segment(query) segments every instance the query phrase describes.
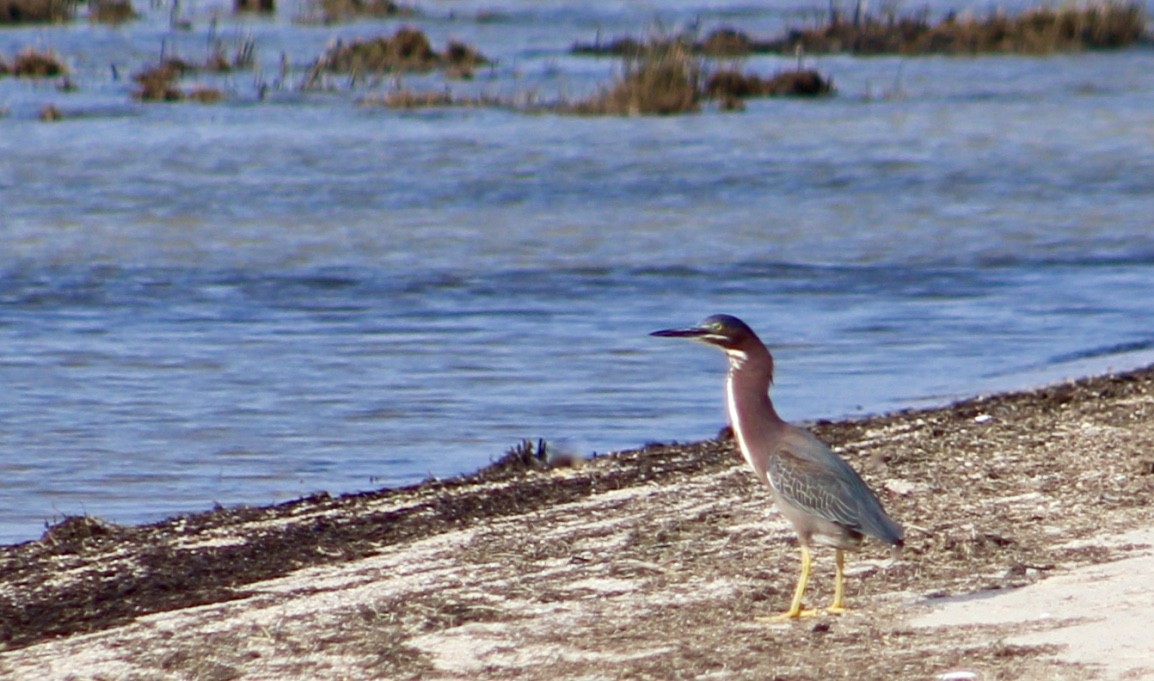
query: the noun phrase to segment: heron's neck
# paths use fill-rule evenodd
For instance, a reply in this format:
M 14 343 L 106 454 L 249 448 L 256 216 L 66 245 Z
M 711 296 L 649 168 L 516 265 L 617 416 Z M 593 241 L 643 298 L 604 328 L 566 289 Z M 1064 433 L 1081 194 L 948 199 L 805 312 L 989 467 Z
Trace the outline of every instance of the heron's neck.
M 773 359 L 767 349 L 746 351 L 728 350 L 729 368 L 726 385 L 727 409 L 730 422 L 743 455 L 758 476 L 766 481 L 765 456 L 785 424 L 776 412 L 769 394 L 769 389 L 773 379 Z M 763 454 L 756 457 L 755 452 Z

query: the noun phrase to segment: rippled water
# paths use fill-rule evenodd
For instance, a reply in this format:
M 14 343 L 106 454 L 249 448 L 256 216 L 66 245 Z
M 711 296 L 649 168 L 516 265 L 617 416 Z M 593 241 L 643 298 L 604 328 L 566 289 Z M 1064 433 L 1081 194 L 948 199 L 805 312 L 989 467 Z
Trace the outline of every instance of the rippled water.
M 840 96 L 824 101 L 753 101 L 746 112 L 657 119 L 579 119 L 489 110 L 394 112 L 355 104 L 363 89 L 304 94 L 291 85 L 330 39 L 390 32 L 401 22 L 422 25 L 440 48 L 448 37 L 464 39 L 501 62 L 464 89 L 582 94 L 611 78 L 613 62 L 567 56 L 570 43 L 643 31 L 657 17 L 667 24 L 736 25 L 752 32 L 777 30 L 805 8 L 799 5 L 471 2 L 435 6 L 432 19 L 328 27 L 295 24 L 290 17 L 220 21 L 217 36 L 255 36 L 261 71 L 216 77 L 232 97 L 220 106 L 136 104 L 124 75 L 157 56 L 162 41 L 188 58 L 206 52 L 210 6 L 191 6 L 192 31 L 172 32 L 162 11 L 124 29 L 76 26 L 0 30 L 0 54 L 31 44 L 50 45 L 69 58 L 80 91 L 61 94 L 50 84 L 0 78 L 0 275 L 0 542 L 34 538 L 47 520 L 85 511 L 118 522 L 138 522 L 222 504 L 273 502 L 324 489 L 337 494 L 476 469 L 522 438 L 542 437 L 576 453 L 601 452 L 659 440 L 705 438 L 722 426 L 722 356 L 699 346 L 648 337 L 647 332 L 722 311 L 744 316 L 778 352 L 780 411 L 797 420 L 877 412 L 1148 362 L 1154 348 L 1154 51 L 1048 57 L 812 59 L 839 86 Z M 259 102 L 258 84 L 275 78 L 282 50 L 292 66 L 287 84 Z M 48 101 L 63 110 L 66 120 L 49 126 L 34 119 Z M 754 58 L 743 67 L 768 74 L 791 60 Z

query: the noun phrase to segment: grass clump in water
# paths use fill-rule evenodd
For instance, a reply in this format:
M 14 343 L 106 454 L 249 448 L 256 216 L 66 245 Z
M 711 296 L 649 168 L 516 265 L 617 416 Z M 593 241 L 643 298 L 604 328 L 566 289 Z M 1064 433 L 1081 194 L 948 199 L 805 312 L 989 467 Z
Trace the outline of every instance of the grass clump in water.
M 717 101 L 723 110 L 741 110 L 745 98 L 779 96 L 812 97 L 834 94 L 832 81 L 811 70 L 784 71 L 768 78 L 742 73 L 735 69 L 711 72 L 705 61 L 691 53 L 683 43 L 672 41 L 656 41 L 638 54 L 624 57 L 621 74 L 617 80 L 584 100 L 541 103 L 534 97 L 455 96 L 448 90 L 423 91 L 398 88 L 384 94 L 368 96 L 361 100 L 362 104 L 395 109 L 412 109 L 438 107 L 478 107 L 501 108 L 528 113 L 631 116 L 654 115 L 674 115 L 699 111 L 704 101 Z
M 800 51 L 808 53 L 848 53 L 864 55 L 899 54 L 956 54 L 1011 53 L 1035 54 L 1102 49 L 1116 49 L 1135 44 L 1144 38 L 1147 15 L 1144 5 L 1134 0 L 1097 0 L 1058 7 L 1038 6 L 1011 17 L 1000 10 L 983 17 L 952 12 L 936 23 L 931 23 L 928 9 L 902 15 L 891 9 L 871 14 L 864 9 L 864 0 L 860 1 L 850 16 L 835 7 L 812 27 L 794 29 L 776 38 L 761 41 L 730 27 L 717 29 L 696 43 L 689 35 L 667 40 L 689 45 L 694 53 L 715 57 L 737 57 L 760 53 L 791 54 Z M 570 50 L 577 54 L 606 55 L 636 55 L 644 47 L 638 40 L 626 37 L 604 43 L 576 44 Z
M 1017 53 L 1036 54 L 1126 47 L 1140 40 L 1145 29 L 1146 15 L 1143 5 L 1127 0 L 1106 0 L 1099 2 L 1059 7 L 1039 6 L 1012 17 L 999 10 L 983 18 L 952 13 L 936 24 L 930 24 L 927 10 L 902 17 L 892 13 L 877 15 L 858 12 L 848 21 L 835 11 L 823 25 L 810 29 L 796 30 L 777 42 L 779 51 L 787 52 L 799 49 L 809 52 L 849 52 L 859 54 L 950 54 Z
M 0 57 L 0 75 L 9 75 L 28 78 L 47 78 L 67 75 L 67 68 L 61 59 L 54 53 L 50 51 L 39 51 L 31 48 L 20 52 L 10 64 Z
M 43 122 L 55 122 L 63 119 L 63 115 L 59 108 L 52 104 L 48 104 L 42 107 L 38 115 L 39 120 Z
M 235 12 L 239 14 L 244 13 L 271 13 L 275 12 L 275 0 L 234 0 L 233 7 Z
M 391 0 L 310 0 L 311 15 L 321 22 L 328 24 L 353 20 L 360 18 L 405 17 L 415 16 L 417 12 L 413 7 L 400 4 Z
M 145 102 L 175 102 L 187 99 L 201 103 L 215 103 L 223 100 L 223 93 L 218 89 L 202 85 L 192 86 L 187 92 L 181 89 L 178 82 L 181 77 L 192 70 L 186 63 L 174 59 L 170 59 L 149 67 L 133 75 L 133 79 L 137 84 L 137 88 L 133 93 L 135 98 Z
M 139 18 L 130 0 L 89 0 L 89 12 L 88 17 L 91 22 L 114 25 L 118 25 Z
M 183 93 L 178 86 L 177 82 L 183 71 L 179 64 L 171 60 L 167 60 L 159 64 L 148 67 L 132 76 L 138 87 L 133 95 L 139 100 L 156 102 L 163 101 L 171 102 L 183 99 Z
M 624 56 L 623 73 L 617 82 L 586 100 L 562 108 L 581 115 L 666 115 L 698 111 L 700 107 L 701 95 L 700 85 L 704 68 L 702 62 L 680 41 L 654 40 L 638 53 Z
M 444 53 L 436 52 L 425 34 L 421 30 L 410 28 L 401 28 L 392 36 L 337 44 L 329 48 L 314 64 L 306 80 L 305 87 L 313 87 L 324 73 L 338 73 L 349 74 L 354 80 L 366 74 L 417 72 L 444 70 L 449 77 L 471 78 L 477 66 L 490 63 L 487 58 L 470 46 L 451 41 Z
M 60 23 L 69 21 L 74 17 L 76 4 L 75 0 L 0 0 L 0 25 L 11 24 L 36 23 Z
M 832 80 L 822 77 L 816 70 L 796 70 L 780 72 L 769 78 L 762 78 L 754 74 L 745 74 L 735 69 L 715 71 L 709 76 L 704 88 L 708 97 L 720 100 L 778 96 L 813 97 L 829 95 L 834 92 Z
M 470 96 L 454 96 L 448 89 L 427 91 L 398 88 L 383 94 L 368 96 L 360 100 L 361 105 L 382 107 L 391 109 L 412 110 L 426 108 L 444 108 L 448 107 L 465 108 L 497 108 L 514 109 L 518 108 L 513 100 L 484 95 Z

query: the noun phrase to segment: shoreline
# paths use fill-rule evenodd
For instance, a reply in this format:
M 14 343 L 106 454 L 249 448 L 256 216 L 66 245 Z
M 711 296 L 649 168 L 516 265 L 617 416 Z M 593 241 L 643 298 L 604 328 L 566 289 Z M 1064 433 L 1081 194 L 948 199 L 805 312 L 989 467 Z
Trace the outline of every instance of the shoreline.
M 409 487 L 333 497 L 322 494 L 266 507 L 227 508 L 129 528 L 71 517 L 35 541 L 0 548 L 0 671 L 15 678 L 60 678 L 104 668 L 109 676 L 252 678 L 296 677 L 501 678 L 516 669 L 525 678 L 647 676 L 670 678 L 732 671 L 733 677 L 829 678 L 848 668 L 891 679 L 923 678 L 969 665 L 992 677 L 1085 678 L 1097 668 L 1056 660 L 1058 645 L 1004 645 L 1007 625 L 921 628 L 908 623 L 915 613 L 952 598 L 1017 590 L 1087 566 L 1130 557 L 1140 544 L 1113 545 L 1101 538 L 1132 531 L 1154 516 L 1154 366 L 1136 370 L 850 421 L 818 421 L 809 427 L 863 473 L 910 535 L 904 559 L 890 563 L 883 548 L 872 544 L 849 560 L 848 614 L 777 626 L 753 625 L 753 617 L 783 609 L 797 574 L 796 540 L 725 440 L 658 446 L 600 456 L 577 467 L 548 470 L 490 467 L 473 474 Z M 809 596 L 819 604 L 828 598 L 832 560 L 819 552 Z M 138 661 L 128 650 L 166 650 Z M 300 618 L 266 618 L 300 609 Z M 878 644 L 891 654 L 872 655 Z

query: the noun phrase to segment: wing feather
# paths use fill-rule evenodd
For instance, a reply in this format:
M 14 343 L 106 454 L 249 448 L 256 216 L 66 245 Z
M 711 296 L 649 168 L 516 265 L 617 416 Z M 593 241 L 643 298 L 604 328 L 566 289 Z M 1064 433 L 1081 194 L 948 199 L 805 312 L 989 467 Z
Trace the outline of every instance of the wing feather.
M 811 436 L 794 442 L 785 442 L 770 458 L 767 472 L 774 488 L 791 504 L 809 514 L 837 524 L 852 531 L 870 535 L 892 544 L 901 544 L 902 530 L 885 512 L 878 499 L 852 467 L 834 454 L 823 444 Z

